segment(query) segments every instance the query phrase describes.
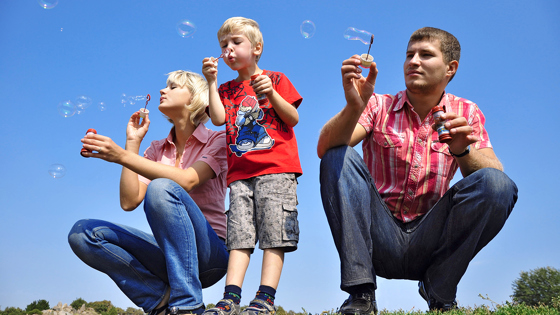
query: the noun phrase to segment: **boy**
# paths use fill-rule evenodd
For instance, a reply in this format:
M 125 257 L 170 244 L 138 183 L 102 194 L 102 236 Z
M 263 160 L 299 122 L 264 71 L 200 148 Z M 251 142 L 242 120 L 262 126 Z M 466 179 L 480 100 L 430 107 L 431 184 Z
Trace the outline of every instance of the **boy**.
M 243 312 L 244 315 L 275 314 L 274 300 L 283 265 L 284 253 L 296 250 L 299 234 L 297 216 L 296 177 L 302 174 L 293 127 L 298 123 L 297 107 L 301 104 L 302 98 L 284 74 L 260 69 L 257 64 L 263 51 L 263 40 L 258 23 L 248 18 L 234 17 L 225 21 L 217 34 L 226 64 L 238 73 L 238 78 L 221 85 L 217 90 L 217 59 L 211 57 L 203 59 L 203 73 L 209 84 L 209 111 L 212 122 L 218 126 L 226 124 L 226 140 L 228 147 L 228 168 L 227 183 L 230 188 L 230 208 L 228 214 L 227 246 L 230 252 L 224 297 L 215 307 L 205 311 L 206 315 L 235 315 L 240 313 L 241 288 L 254 246 L 259 240 L 259 248 L 263 249 L 263 257 L 260 286 L 255 298 Z

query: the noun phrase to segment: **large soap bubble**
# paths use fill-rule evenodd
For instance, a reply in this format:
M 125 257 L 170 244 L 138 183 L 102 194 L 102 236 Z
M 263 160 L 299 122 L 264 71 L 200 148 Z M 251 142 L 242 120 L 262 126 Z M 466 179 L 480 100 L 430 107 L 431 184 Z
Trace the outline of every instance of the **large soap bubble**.
M 368 45 L 370 44 L 372 33 L 368 32 L 364 30 L 360 30 L 353 27 L 348 27 L 344 33 L 344 38 L 348 40 L 357 40 L 362 42 L 363 44 Z
M 66 173 L 66 168 L 61 164 L 53 164 L 49 167 L 48 172 L 54 179 L 63 177 Z
M 73 116 L 76 112 L 77 108 L 75 104 L 71 101 L 70 100 L 66 100 L 59 103 L 57 107 L 58 112 L 61 116 L 65 117 L 69 117 Z
M 90 97 L 83 95 L 76 97 L 75 103 L 78 110 L 83 110 L 90 106 L 92 104 L 92 100 Z
M 306 39 L 312 38 L 315 33 L 316 29 L 314 22 L 313 22 L 309 20 L 304 20 L 300 26 L 300 32 L 302 36 Z
M 51 9 L 55 7 L 58 3 L 58 0 L 38 0 L 39 5 L 43 8 L 46 9 Z
M 178 34 L 182 37 L 190 37 L 196 32 L 197 28 L 195 24 L 191 21 L 185 19 L 178 22 L 176 27 Z

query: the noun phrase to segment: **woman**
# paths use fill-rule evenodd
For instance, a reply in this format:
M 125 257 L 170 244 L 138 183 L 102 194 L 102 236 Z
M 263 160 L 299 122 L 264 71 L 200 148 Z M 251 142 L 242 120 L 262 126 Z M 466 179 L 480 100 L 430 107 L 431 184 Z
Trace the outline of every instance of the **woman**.
M 143 201 L 147 220 L 154 236 L 133 228 L 99 220 L 79 220 L 69 233 L 69 243 L 75 254 L 88 265 L 108 275 L 131 300 L 148 314 L 199 314 L 204 311 L 202 288 L 209 287 L 222 278 L 227 269 L 228 254 L 224 242 L 226 235 L 226 221 L 224 211 L 227 169 L 225 132 L 216 132 L 205 128 L 203 123 L 209 119 L 204 110 L 208 104 L 208 84 L 199 74 L 179 70 L 169 74 L 166 88 L 161 90 L 159 109 L 174 125 L 166 139 L 152 142 L 142 157 L 138 155 L 140 146 L 150 123 L 149 117 L 144 118 L 142 122 L 138 111 L 133 114 L 128 123 L 125 149 L 118 146 L 108 137 L 93 134 L 87 135 L 81 140 L 84 148 L 94 152 L 84 152 L 83 156 L 101 159 L 123 165 L 120 182 L 120 204 L 125 211 L 132 211 Z

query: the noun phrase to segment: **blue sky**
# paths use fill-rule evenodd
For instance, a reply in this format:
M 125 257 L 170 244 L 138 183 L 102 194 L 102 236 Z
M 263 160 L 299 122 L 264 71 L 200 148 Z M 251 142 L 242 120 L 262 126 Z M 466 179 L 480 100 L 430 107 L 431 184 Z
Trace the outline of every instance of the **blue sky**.
M 168 0 L 156 1 L 60 0 L 52 9 L 44 9 L 37 0 L 1 0 L 0 7 L 0 101 L 3 120 L 0 124 L 2 178 L 0 191 L 0 308 L 15 306 L 23 308 L 34 300 L 45 299 L 52 304 L 69 303 L 79 296 L 87 301 L 110 300 L 118 307 L 134 306 L 108 277 L 86 266 L 73 254 L 66 241 L 68 231 L 77 219 L 98 218 L 149 230 L 142 209 L 127 213 L 120 209 L 118 197 L 119 165 L 80 157 L 81 138 L 90 127 L 124 145 L 127 118 L 145 104 L 142 100 L 133 105 L 120 103 L 122 96 L 153 96 L 149 106 L 152 123 L 141 149 L 142 153 L 151 141 L 165 137 L 171 126 L 157 111 L 159 90 L 165 86 L 166 73 L 179 69 L 201 72 L 202 58 L 221 54 L 216 34 L 223 21 L 232 16 L 245 16 L 259 21 L 265 39 L 260 68 L 284 72 L 304 98 L 296 131 L 304 173 L 298 186 L 301 239 L 298 251 L 287 255 L 276 302 L 286 309 L 316 313 L 337 308 L 347 296 L 339 288 L 339 261 L 321 204 L 318 177 L 319 160 L 315 152 L 319 130 L 344 104 L 340 73 L 341 62 L 352 55 L 367 52 L 367 45 L 343 37 L 348 26 L 376 34 L 371 50 L 379 69 L 376 92 L 393 94 L 404 89 L 402 66 L 409 34 L 423 26 L 439 27 L 453 33 L 463 46 L 459 70 L 446 91 L 475 101 L 487 117 L 487 128 L 496 153 L 519 188 L 519 201 L 501 233 L 475 257 L 458 287 L 457 299 L 462 306 L 488 304 L 479 294 L 501 303 L 510 299 L 512 283 L 522 271 L 544 266 L 560 267 L 558 192 L 560 188 L 557 162 L 560 155 L 558 136 L 559 107 L 555 100 L 559 85 L 560 5 L 558 1 L 475 0 L 465 1 L 428 0 L 414 3 L 407 1 L 317 1 L 204 1 Z M 379 308 L 427 310 L 426 304 L 418 295 L 416 282 L 379 279 L 377 297 Z M 255 252 L 243 289 L 243 305 L 250 301 L 259 284 L 261 252 Z M 57 112 L 58 103 L 68 100 L 75 102 L 80 95 L 90 97 L 93 104 L 78 114 L 65 118 Z M 205 303 L 214 303 L 221 297 L 224 280 L 204 292 Z M 189 37 L 181 37 L 175 27 L 185 19 L 196 25 L 196 31 Z M 301 34 L 300 25 L 308 19 L 315 24 L 315 34 L 307 39 Z M 220 62 L 218 79 L 221 84 L 236 74 Z M 53 179 L 48 171 L 52 164 L 64 165 L 65 176 Z M 105 110 L 99 110 L 99 102 L 105 103 Z

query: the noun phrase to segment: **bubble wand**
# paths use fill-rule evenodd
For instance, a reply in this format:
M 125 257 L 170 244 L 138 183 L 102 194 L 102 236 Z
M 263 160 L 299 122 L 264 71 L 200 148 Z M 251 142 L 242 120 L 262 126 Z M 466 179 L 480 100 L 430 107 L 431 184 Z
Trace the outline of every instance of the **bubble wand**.
M 372 43 L 373 45 L 374 36 L 372 33 L 370 40 L 370 42 L 367 54 L 362 54 L 360 60 L 361 58 L 361 63 L 362 67 L 367 68 L 369 68 L 370 67 L 372 63 L 374 58 L 369 54 L 371 47 Z
M 149 101 L 151 100 L 150 94 L 147 94 L 145 107 L 143 109 L 141 108 L 139 112 L 140 112 L 140 116 L 141 118 L 145 118 L 145 117 L 149 112 L 150 111 L 146 109 Z
M 229 49 L 225 49 L 225 50 L 219 57 L 214 59 L 215 64 L 219 59 L 223 58 L 227 58 L 228 57 L 230 52 Z

